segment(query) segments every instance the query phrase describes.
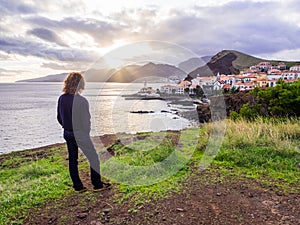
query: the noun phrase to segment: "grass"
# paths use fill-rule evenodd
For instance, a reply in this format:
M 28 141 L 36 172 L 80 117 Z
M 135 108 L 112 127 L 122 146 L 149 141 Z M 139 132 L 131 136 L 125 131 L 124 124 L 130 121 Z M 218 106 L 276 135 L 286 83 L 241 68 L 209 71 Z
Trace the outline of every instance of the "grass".
M 115 147 L 116 157 L 112 158 L 108 161 L 102 164 L 102 174 L 117 183 L 125 184 L 131 186 L 146 186 L 154 184 L 164 180 L 173 175 L 183 168 L 186 164 L 190 157 L 188 153 L 176 148 L 177 144 L 171 143 L 174 141 L 179 142 L 179 138 L 180 134 L 176 133 L 168 133 L 163 132 L 159 133 L 148 134 L 147 139 L 139 140 L 129 145 L 120 145 Z M 184 149 L 186 147 L 186 143 L 180 143 Z M 189 132 L 187 131 L 183 131 L 182 133 Z
M 299 146 L 300 142 L 300 125 L 299 120 L 293 119 L 282 121 L 273 121 L 260 119 L 252 122 L 241 120 L 234 121 L 228 120 L 222 123 L 206 124 L 199 128 L 189 129 L 176 132 L 141 133 L 129 143 L 114 145 L 115 156 L 106 161 L 101 163 L 102 175 L 113 181 L 119 189 L 116 193 L 115 200 L 121 203 L 131 202 L 133 206 L 129 211 L 133 213 L 143 207 L 143 203 L 168 196 L 180 191 L 181 187 L 180 183 L 185 181 L 197 167 L 202 166 L 204 161 L 209 165 L 208 169 L 207 182 L 214 182 L 213 179 L 224 180 L 229 177 L 236 180 L 241 178 L 252 179 L 264 185 L 274 187 L 282 191 L 291 192 L 300 191 L 300 171 L 298 167 L 300 160 Z M 72 192 L 68 186 L 71 182 L 69 177 L 65 159 L 66 147 L 55 147 L 43 151 L 42 156 L 34 151 L 19 152 L 0 156 L 0 190 L 1 194 L 0 217 L 0 224 L 21 224 L 27 210 L 43 205 L 50 199 L 59 198 Z M 88 170 L 88 164 L 85 162 L 80 164 L 80 168 Z M 217 178 L 208 174 L 218 174 Z
M 294 184 L 299 184 L 300 180 L 300 172 L 298 165 L 300 162 L 300 153 L 298 148 L 300 139 L 300 128 L 299 121 L 297 120 L 280 121 L 270 122 L 259 119 L 251 122 L 242 120 L 233 122 L 232 120 L 227 121 L 227 128 L 225 138 L 219 153 L 214 160 L 213 164 L 223 168 L 228 168 L 233 169 L 232 173 L 234 173 L 258 180 L 264 183 L 271 183 L 279 188 L 279 187 L 286 189 Z
M 27 157 L 25 162 L 22 157 L 9 158 L 1 163 L 0 180 L 0 190 L 1 194 L 0 199 L 1 204 L 0 207 L 0 224 L 21 224 L 22 220 L 25 216 L 28 209 L 44 204 L 47 200 L 60 197 L 68 192 L 67 184 L 69 183 L 69 176 L 64 164 L 65 158 L 58 154 L 54 153 L 53 149 L 49 149 L 48 151 L 53 153 L 52 157 L 48 158 L 48 157 L 39 159 Z

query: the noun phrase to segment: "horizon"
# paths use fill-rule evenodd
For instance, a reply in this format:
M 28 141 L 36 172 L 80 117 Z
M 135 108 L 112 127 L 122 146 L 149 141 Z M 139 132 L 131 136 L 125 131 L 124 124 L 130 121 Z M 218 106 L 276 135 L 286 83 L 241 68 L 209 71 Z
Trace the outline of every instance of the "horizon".
M 179 1 L 139 1 L 133 0 L 125 3 L 119 0 L 114 0 L 104 4 L 98 2 L 74 0 L 70 1 L 62 0 L 59 6 L 48 0 L 41 2 L 34 0 L 30 3 L 24 0 L 7 2 L 0 0 L 2 18 L 0 25 L 0 83 L 13 82 L 20 80 L 42 77 L 47 75 L 63 73 L 70 71 L 84 71 L 91 67 L 96 60 L 120 48 L 140 42 L 152 40 L 170 43 L 187 49 L 199 57 L 211 56 L 225 49 L 232 49 L 256 57 L 268 60 L 289 61 L 300 61 L 300 41 L 296 38 L 300 32 L 300 20 L 297 1 L 293 0 L 282 1 L 276 0 L 252 0 L 244 1 L 236 0 L 202 1 L 187 0 L 183 3 Z M 167 50 L 159 59 L 172 60 Z M 128 60 L 140 61 L 137 56 L 127 53 Z M 142 50 L 146 54 L 154 49 L 145 45 Z M 118 63 L 123 63 L 120 57 Z

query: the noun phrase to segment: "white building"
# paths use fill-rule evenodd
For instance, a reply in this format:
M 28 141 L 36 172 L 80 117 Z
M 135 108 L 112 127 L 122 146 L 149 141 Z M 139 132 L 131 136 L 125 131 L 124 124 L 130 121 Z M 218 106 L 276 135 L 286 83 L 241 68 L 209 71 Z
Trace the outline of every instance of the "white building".
M 290 71 L 300 71 L 300 65 L 295 65 L 297 66 L 292 66 L 290 69 Z
M 300 69 L 299 71 L 293 70 L 295 71 L 284 71 L 282 74 L 282 79 L 285 80 L 295 80 L 299 78 L 300 78 Z
M 261 62 L 258 64 L 257 65 L 258 68 L 263 70 L 266 71 L 272 68 L 272 64 L 269 62 Z
M 188 81 L 182 81 L 177 85 L 166 85 L 162 86 L 160 91 L 162 92 L 160 93 L 173 94 L 185 94 L 185 90 L 188 89 L 190 93 L 193 88 L 189 88 L 192 86 L 192 83 Z

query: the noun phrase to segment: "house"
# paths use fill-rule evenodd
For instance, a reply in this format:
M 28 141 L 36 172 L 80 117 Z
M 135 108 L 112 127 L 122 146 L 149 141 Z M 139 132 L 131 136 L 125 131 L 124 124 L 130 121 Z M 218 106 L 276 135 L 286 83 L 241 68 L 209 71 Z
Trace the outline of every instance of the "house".
M 170 94 L 174 94 L 179 91 L 177 91 L 177 86 L 175 85 L 165 85 L 163 86 L 162 86 L 160 91 L 162 92 L 160 93 Z
M 238 89 L 242 91 L 245 90 L 252 90 L 254 88 L 254 84 L 251 82 L 236 82 L 238 83 L 234 84 L 234 86 L 237 90 Z
M 257 66 L 252 66 L 249 68 L 252 72 L 253 73 L 257 73 L 261 71 Z
M 256 77 L 259 78 L 266 78 L 267 80 L 267 73 L 265 72 L 258 72 L 260 73 L 256 73 Z
M 191 82 L 187 81 L 181 81 L 177 86 L 176 94 L 183 94 L 185 93 L 185 89 L 189 88 L 192 84 Z
M 196 89 L 198 85 L 193 84 L 189 86 L 189 95 L 194 95 L 195 93 L 195 89 Z
M 257 79 L 257 75 L 253 73 L 247 76 L 246 77 L 245 75 L 244 82 L 251 82 Z
M 241 83 L 247 82 L 251 82 L 256 79 L 257 79 L 257 76 L 255 74 L 251 74 L 247 76 L 239 75 L 237 75 L 233 77 L 233 83 L 234 83 L 243 82 Z
M 271 69 L 267 71 L 267 75 L 277 74 L 281 74 L 282 72 L 282 71 L 274 68 L 272 69 Z
M 257 66 L 260 70 L 267 71 L 270 69 L 271 69 L 272 65 L 270 62 L 259 62 L 261 63 L 257 64 Z
M 253 80 L 254 86 L 261 87 L 267 87 L 268 85 L 268 79 L 266 78 L 257 78 L 254 82 Z
M 296 66 L 292 66 L 290 69 L 290 71 L 300 71 L 300 65 L 294 65 Z
M 205 77 L 201 77 L 199 80 L 199 84 L 197 84 L 201 86 L 206 85 L 212 85 L 213 83 L 216 79 L 216 77 L 214 76 L 209 76 Z
M 267 86 L 270 87 L 275 87 L 278 81 L 278 79 L 273 79 L 275 80 L 268 80 L 268 82 Z
M 286 70 L 287 68 L 286 64 L 282 62 L 279 63 L 279 64 L 275 66 L 276 69 L 281 70 Z
M 222 87 L 222 89 L 227 90 L 227 91 L 231 89 L 232 88 L 231 85 L 227 84 L 224 84 Z
M 160 91 L 162 92 L 160 93 L 171 94 L 185 94 L 185 90 L 188 89 L 189 89 L 189 92 L 192 92 L 190 91 L 194 89 L 192 87 L 190 90 L 190 86 L 192 86 L 192 83 L 188 81 L 182 81 L 177 85 L 166 85 L 162 86 Z M 195 86 L 196 88 L 196 85 Z
M 200 87 L 201 77 L 197 77 L 191 80 L 192 85 L 199 85 Z
M 249 69 L 241 71 L 240 74 L 240 75 L 247 76 L 253 73 L 255 72 L 253 71 L 259 72 L 255 70 L 257 69 L 255 69 L 253 70 L 249 68 Z
M 233 81 L 234 75 L 221 75 L 220 77 L 220 81 L 224 83 L 225 84 L 227 84 L 232 85 Z
M 300 70 L 298 71 L 295 70 L 291 71 L 291 70 L 289 71 L 287 70 L 283 72 L 282 75 L 282 79 L 285 80 L 295 80 L 299 78 L 300 78 Z
M 287 80 L 284 80 L 285 83 L 293 83 L 297 81 L 299 79 L 291 79 Z
M 277 80 L 281 78 L 282 78 L 282 73 L 284 73 L 280 70 L 276 69 L 272 69 L 268 71 L 267 74 L 267 79 L 270 80 Z

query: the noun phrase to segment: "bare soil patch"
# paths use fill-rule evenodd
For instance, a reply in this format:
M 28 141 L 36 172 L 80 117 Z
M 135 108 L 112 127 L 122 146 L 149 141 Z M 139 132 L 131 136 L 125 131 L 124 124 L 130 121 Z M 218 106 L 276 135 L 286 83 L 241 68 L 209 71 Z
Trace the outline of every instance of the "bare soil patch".
M 285 193 L 277 191 L 270 186 L 266 187 L 255 181 L 244 178 L 232 178 L 217 182 L 216 181 L 219 175 L 216 173 L 195 171 L 195 173 L 182 183 L 181 191 L 163 199 L 153 200 L 147 203 L 136 205 L 130 201 L 121 204 L 116 202 L 115 194 L 119 194 L 119 190 L 115 184 L 112 188 L 99 193 L 93 193 L 91 188 L 88 184 L 89 174 L 83 174 L 88 187 L 89 191 L 85 193 L 75 193 L 57 200 L 53 200 L 42 206 L 29 212 L 24 224 L 93 224 L 97 225 L 106 224 L 182 224 L 188 225 L 203 224 L 278 224 L 300 224 L 300 216 L 299 212 L 300 204 L 300 193 Z

